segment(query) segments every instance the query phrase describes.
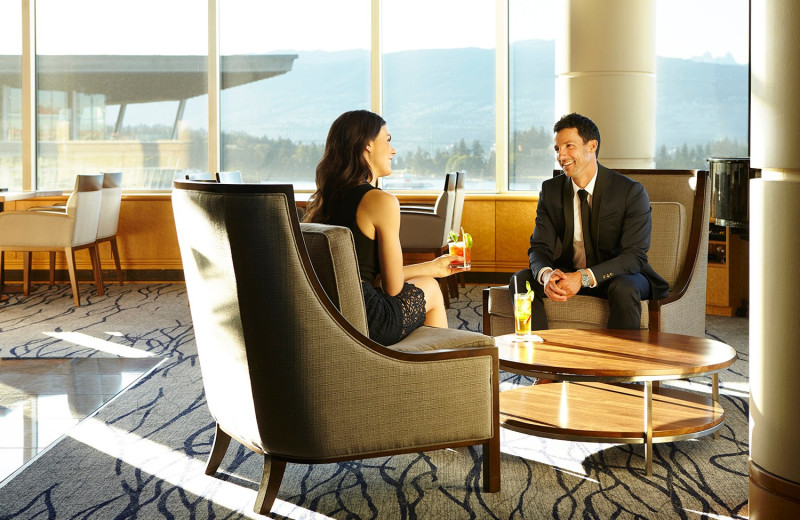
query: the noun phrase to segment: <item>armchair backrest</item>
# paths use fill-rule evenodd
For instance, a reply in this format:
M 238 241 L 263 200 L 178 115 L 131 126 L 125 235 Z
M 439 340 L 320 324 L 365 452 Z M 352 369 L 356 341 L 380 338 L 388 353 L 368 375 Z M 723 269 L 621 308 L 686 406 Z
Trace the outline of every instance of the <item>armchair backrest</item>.
M 452 224 L 455 201 L 456 180 L 456 172 L 446 174 L 443 190 L 438 196 L 435 204 L 434 211 L 439 217 L 444 219 L 446 223 L 445 226 L 448 233 Z
M 234 183 L 238 184 L 243 182 L 241 172 L 239 171 L 221 171 L 216 173 L 216 181 L 220 183 Z
M 122 188 L 122 172 L 103 172 L 102 199 L 96 238 L 98 239 L 110 237 L 117 233 L 121 202 Z
M 705 287 L 709 199 L 708 172 L 704 170 L 670 170 L 620 169 L 619 172 L 641 183 L 647 192 L 653 209 L 652 218 L 651 246 L 648 256 L 651 265 L 669 284 L 671 293 L 685 291 L 693 276 L 702 277 L 702 285 Z
M 348 415 L 337 412 L 353 406 L 353 394 L 346 389 L 356 363 L 400 355 L 372 341 L 345 319 L 331 302 L 317 278 L 301 234 L 291 185 L 235 184 L 175 181 L 172 197 L 175 220 L 208 407 L 220 427 L 242 443 L 260 451 L 290 457 L 322 457 L 330 454 L 338 429 L 349 431 L 356 427 Z M 381 371 L 374 372 L 374 385 L 381 385 Z M 385 369 L 398 371 L 398 364 Z
M 465 181 L 466 171 L 458 171 L 456 174 L 456 180 L 455 195 L 452 224 L 451 227 L 456 233 L 460 233 L 460 230 L 463 213 L 463 209 L 466 192 L 465 185 Z
M 75 220 L 74 225 L 71 246 L 79 246 L 94 242 L 97 238 L 98 224 L 101 209 L 103 174 L 93 174 L 89 175 L 79 174 L 76 178 L 74 189 L 67 202 L 66 214 Z

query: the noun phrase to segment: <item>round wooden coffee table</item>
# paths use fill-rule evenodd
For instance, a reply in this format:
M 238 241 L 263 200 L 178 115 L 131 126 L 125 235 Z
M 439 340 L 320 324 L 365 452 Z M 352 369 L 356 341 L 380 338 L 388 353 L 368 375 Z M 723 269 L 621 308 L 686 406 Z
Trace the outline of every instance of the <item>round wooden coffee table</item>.
M 714 433 L 723 425 L 724 411 L 719 402 L 718 373 L 736 361 L 736 351 L 728 345 L 710 339 L 645 330 L 641 331 L 556 329 L 535 332 L 544 342 L 516 341 L 514 334 L 496 337 L 500 368 L 517 374 L 561 381 L 561 383 L 543 384 L 515 388 L 500 393 L 500 425 L 506 428 L 528 434 L 568 440 L 619 443 L 645 443 L 645 468 L 647 476 L 652 474 L 652 443 L 657 442 L 672 442 Z M 711 398 L 678 389 L 653 387 L 653 382 L 703 376 L 712 375 Z M 644 382 L 640 386 L 623 383 Z

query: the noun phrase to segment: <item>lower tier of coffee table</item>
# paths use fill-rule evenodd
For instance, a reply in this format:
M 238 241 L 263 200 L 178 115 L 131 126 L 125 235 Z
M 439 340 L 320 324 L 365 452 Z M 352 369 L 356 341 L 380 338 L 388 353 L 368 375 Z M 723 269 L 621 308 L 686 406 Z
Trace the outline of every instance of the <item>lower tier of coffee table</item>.
M 652 460 L 650 443 L 678 441 L 710 434 L 722 426 L 725 412 L 720 405 L 708 397 L 676 389 L 661 387 L 652 393 L 649 422 L 645 385 L 613 384 L 590 382 L 559 382 L 521 387 L 500 392 L 500 424 L 505 428 L 532 435 L 566 440 L 617 443 L 645 443 L 648 474 Z M 648 422 L 652 426 L 648 432 Z

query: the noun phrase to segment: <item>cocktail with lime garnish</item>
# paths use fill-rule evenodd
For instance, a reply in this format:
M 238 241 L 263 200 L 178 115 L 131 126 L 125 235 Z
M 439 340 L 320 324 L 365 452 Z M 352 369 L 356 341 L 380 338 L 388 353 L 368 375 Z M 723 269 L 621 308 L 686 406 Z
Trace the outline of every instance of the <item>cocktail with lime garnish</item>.
M 452 260 L 449 267 L 453 268 L 471 268 L 471 251 L 473 243 L 473 240 L 470 234 L 462 231 L 461 238 L 458 234 L 451 230 L 449 237 L 450 241 L 448 244 L 449 254 L 458 257 Z
M 515 329 L 515 333 L 517 337 L 529 337 L 531 334 L 531 323 L 532 307 L 533 293 L 528 282 L 526 281 L 527 293 L 516 293 L 514 296 L 514 307 Z

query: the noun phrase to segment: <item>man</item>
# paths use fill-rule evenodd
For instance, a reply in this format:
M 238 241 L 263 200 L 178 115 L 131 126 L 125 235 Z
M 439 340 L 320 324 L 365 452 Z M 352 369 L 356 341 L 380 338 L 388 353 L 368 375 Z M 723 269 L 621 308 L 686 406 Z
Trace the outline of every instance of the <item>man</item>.
M 532 328 L 536 330 L 548 329 L 543 297 L 563 303 L 579 293 L 609 300 L 610 314 L 607 327 L 611 329 L 640 329 L 641 300 L 665 297 L 668 291 L 668 284 L 648 265 L 647 254 L 650 245 L 651 211 L 648 196 L 642 185 L 598 163 L 600 136 L 597 126 L 587 117 L 574 113 L 562 117 L 554 127 L 554 148 L 563 173 L 542 183 L 535 224 L 528 252 L 530 269 L 521 270 L 513 276 L 510 283 L 510 293 L 526 292 L 525 281 L 529 281 L 534 293 Z

